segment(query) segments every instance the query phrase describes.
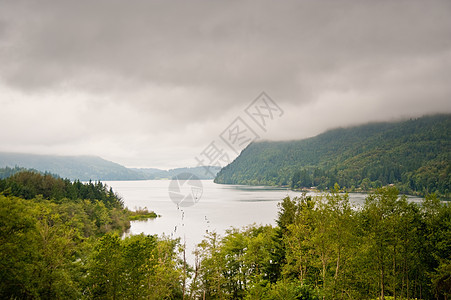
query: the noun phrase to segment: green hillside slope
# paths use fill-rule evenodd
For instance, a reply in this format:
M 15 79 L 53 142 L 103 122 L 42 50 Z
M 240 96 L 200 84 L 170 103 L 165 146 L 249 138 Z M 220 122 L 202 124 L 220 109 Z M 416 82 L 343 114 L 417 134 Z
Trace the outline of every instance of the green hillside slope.
M 389 184 L 397 186 L 402 192 L 421 194 L 435 192 L 449 196 L 450 188 L 451 114 L 430 116 L 393 123 L 377 123 L 348 128 L 334 129 L 314 137 L 302 140 L 277 142 L 266 141 L 253 143 L 243 150 L 238 158 L 219 172 L 215 180 L 216 183 L 263 185 L 279 185 L 297 188 L 316 186 L 320 189 L 332 188 L 336 181 L 342 187 L 365 190 Z

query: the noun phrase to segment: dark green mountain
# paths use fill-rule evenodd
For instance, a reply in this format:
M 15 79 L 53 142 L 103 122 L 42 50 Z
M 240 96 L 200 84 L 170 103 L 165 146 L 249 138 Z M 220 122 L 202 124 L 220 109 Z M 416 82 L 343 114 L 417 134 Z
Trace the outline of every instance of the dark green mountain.
M 421 194 L 435 192 L 449 197 L 451 181 L 450 173 L 451 133 L 451 114 L 430 116 L 393 123 L 374 123 L 355 127 L 334 129 L 314 137 L 302 140 L 273 142 L 267 141 L 251 143 L 232 163 L 221 170 L 215 179 L 215 183 L 262 185 L 278 185 L 298 188 L 315 186 L 322 190 L 332 186 L 336 183 L 351 190 L 358 189 L 365 190 L 389 184 L 397 186 L 402 192 Z

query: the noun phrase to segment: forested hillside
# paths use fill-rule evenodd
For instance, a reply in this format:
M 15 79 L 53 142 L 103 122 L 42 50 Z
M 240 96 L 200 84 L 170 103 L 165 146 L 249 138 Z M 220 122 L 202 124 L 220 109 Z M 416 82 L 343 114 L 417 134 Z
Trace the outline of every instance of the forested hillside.
M 327 189 L 338 183 L 349 190 L 367 190 L 391 184 L 395 185 L 401 192 L 422 194 L 436 192 L 449 199 L 451 180 L 450 155 L 451 151 L 451 114 L 424 117 L 395 123 L 377 123 L 348 128 L 342 128 L 331 130 L 317 136 L 303 140 L 275 142 L 267 141 L 253 143 L 243 150 L 238 158 L 219 172 L 215 180 L 216 183 L 261 185 L 279 185 L 299 188 L 315 186 L 319 189 Z
M 160 239 L 155 236 L 136 236 L 125 239 L 119 238 L 130 225 L 130 219 L 145 217 L 135 214 L 124 207 L 121 199 L 110 189 L 100 182 L 82 183 L 78 181 L 73 182 L 29 171 L 23 171 L 4 179 L 0 179 L 0 299 L 94 299 L 105 298 L 111 290 L 128 290 L 121 293 L 122 297 L 135 300 L 143 288 L 136 284 L 136 280 L 145 277 L 154 285 L 152 291 L 157 297 L 180 293 L 175 272 L 177 242 Z M 127 283 L 119 287 L 117 279 L 108 275 L 118 269 L 129 272 Z M 135 270 L 136 262 L 145 260 L 150 271 Z M 118 250 L 127 254 L 122 264 L 112 258 L 118 255 Z M 151 256 L 153 261 L 148 260 Z

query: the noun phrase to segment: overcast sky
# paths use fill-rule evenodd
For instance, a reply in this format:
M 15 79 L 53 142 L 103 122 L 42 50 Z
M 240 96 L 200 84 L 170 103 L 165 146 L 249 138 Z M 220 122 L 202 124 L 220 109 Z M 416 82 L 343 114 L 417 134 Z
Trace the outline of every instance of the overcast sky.
M 261 138 L 274 140 L 307 138 L 334 127 L 362 124 L 371 121 L 388 121 L 440 112 L 451 112 L 451 1 L 335 1 L 63 1 L 59 0 L 37 1 L 0 0 L 0 110 L 1 114 L 0 151 L 74 155 L 84 154 L 97 155 L 130 167 L 153 167 L 168 168 L 197 165 L 195 158 L 231 124 L 236 117 L 241 117 Z M 285 113 L 267 122 L 265 133 L 243 111 L 264 90 Z

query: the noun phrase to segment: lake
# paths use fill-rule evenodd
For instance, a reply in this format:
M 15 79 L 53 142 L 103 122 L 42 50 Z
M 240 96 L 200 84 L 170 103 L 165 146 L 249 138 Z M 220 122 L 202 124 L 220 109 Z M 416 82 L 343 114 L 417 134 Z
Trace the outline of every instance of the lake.
M 282 188 L 255 186 L 231 185 L 216 184 L 211 180 L 199 180 L 202 190 L 198 202 L 191 206 L 183 207 L 172 201 L 169 195 L 170 180 L 147 180 L 145 181 L 106 181 L 105 183 L 123 198 L 125 206 L 132 210 L 145 207 L 156 212 L 161 217 L 144 221 L 131 221 L 131 228 L 127 234 L 151 234 L 166 235 L 173 238 L 181 238 L 182 243 L 186 241 L 187 256 L 202 239 L 206 232 L 215 231 L 222 236 L 229 227 L 242 227 L 250 224 L 275 225 L 278 210 L 277 205 L 284 197 L 288 196 L 292 197 L 301 195 L 302 193 Z M 355 205 L 363 204 L 366 194 L 360 193 L 350 193 L 350 201 Z M 409 197 L 410 201 L 421 201 L 421 198 Z M 188 261 L 193 262 L 193 257 L 189 254 Z

